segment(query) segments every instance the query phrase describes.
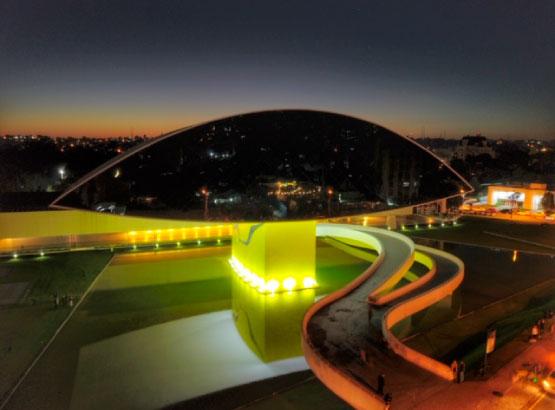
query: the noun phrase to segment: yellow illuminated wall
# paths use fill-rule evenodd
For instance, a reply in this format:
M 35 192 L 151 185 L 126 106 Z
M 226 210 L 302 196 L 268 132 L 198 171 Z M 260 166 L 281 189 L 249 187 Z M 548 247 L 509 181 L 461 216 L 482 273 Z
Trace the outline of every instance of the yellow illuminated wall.
M 270 287 L 265 289 L 273 292 L 311 287 L 315 286 L 316 225 L 316 221 L 295 221 L 291 222 L 241 223 L 233 226 L 232 245 L 232 266 L 237 270 L 247 271 L 247 281 L 253 282 L 251 276 L 256 277 L 255 286 L 263 292 L 265 285 Z
M 315 289 L 305 289 L 300 291 L 269 294 L 262 294 L 235 276 L 232 281 L 232 306 L 234 319 L 237 330 L 250 349 L 265 363 L 302 355 L 300 325 L 307 309 L 315 301 Z
M 219 223 L 209 222 L 181 221 L 116 215 L 89 211 L 71 210 L 61 210 L 59 211 L 15 212 L 0 213 L 0 238 L 9 238 L 28 237 L 97 234 L 134 231 L 144 231 L 148 230 L 185 228 L 197 226 L 215 226 Z
M 15 212 L 0 213 L 0 252 L 22 251 L 29 251 L 45 248 L 96 246 L 101 245 L 138 245 L 157 242 L 172 242 L 212 239 L 219 239 L 231 236 L 231 224 L 223 224 L 216 222 L 183 221 L 123 216 L 87 211 L 71 210 L 61 211 Z

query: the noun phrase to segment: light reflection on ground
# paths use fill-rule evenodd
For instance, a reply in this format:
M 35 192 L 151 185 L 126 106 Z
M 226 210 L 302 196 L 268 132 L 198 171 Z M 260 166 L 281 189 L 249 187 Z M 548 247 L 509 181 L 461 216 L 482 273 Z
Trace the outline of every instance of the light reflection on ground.
M 80 351 L 76 378 L 71 403 L 71 409 L 102 409 L 118 407 L 141 409 L 156 408 L 226 388 L 297 371 L 308 368 L 303 356 L 266 363 L 262 362 L 248 347 L 239 334 L 233 322 L 231 311 L 226 310 L 168 322 L 124 334 L 83 347 Z
M 305 310 L 321 295 L 341 286 L 359 274 L 369 263 L 321 243 L 318 250 L 318 267 L 320 288 L 265 296 L 255 292 L 233 275 L 226 261 L 229 256 L 229 247 L 211 248 L 156 253 L 119 255 L 102 275 L 78 315 L 72 321 L 72 326 L 90 335 L 91 342 L 75 347 L 77 354 L 73 384 L 67 380 L 63 388 L 72 387 L 68 395 L 68 405 L 74 409 L 137 408 L 158 408 L 238 385 L 307 369 L 300 345 L 300 324 Z M 93 332 L 105 332 L 97 327 L 93 330 L 86 323 L 90 321 L 99 327 L 103 320 L 128 321 L 144 312 L 160 318 L 150 326 L 132 325 L 122 332 L 112 332 L 108 338 L 94 338 Z M 186 316 L 164 321 L 166 309 L 176 309 Z M 71 344 L 70 340 L 62 334 L 59 340 Z M 55 380 L 57 386 L 64 382 Z

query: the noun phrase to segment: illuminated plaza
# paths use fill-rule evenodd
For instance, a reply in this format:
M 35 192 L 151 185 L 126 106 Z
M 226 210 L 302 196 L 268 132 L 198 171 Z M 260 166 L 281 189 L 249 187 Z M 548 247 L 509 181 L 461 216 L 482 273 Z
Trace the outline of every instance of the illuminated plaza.
M 66 1 L 7 0 L 0 5 L 0 399 L 0 410 L 153 410 L 554 410 L 555 400 L 555 2 L 365 1 L 338 2 L 131 0 Z
M 477 261 L 493 260 L 492 280 L 498 280 L 507 261 L 519 282 L 523 268 L 533 259 L 539 270 L 526 286 L 537 284 L 549 277 L 550 258 L 432 240 L 435 235 L 463 230 L 468 225 L 451 213 L 471 190 L 470 185 L 445 162 L 414 142 L 377 125 L 345 115 L 303 109 L 259 112 L 224 118 L 179 130 L 146 142 L 118 156 L 79 179 L 53 201 L 48 211 L 0 213 L 0 247 L 6 267 L 38 269 L 61 260 L 91 260 L 93 254 L 104 265 L 81 295 L 71 295 L 67 318 L 7 396 L 6 408 L 36 407 L 90 409 L 112 407 L 118 402 L 127 408 L 222 406 L 219 397 L 237 389 L 249 389 L 309 376 L 331 408 L 346 406 L 369 409 L 418 407 L 418 391 L 442 392 L 461 382 L 461 362 L 468 366 L 469 375 L 479 371 L 481 357 L 461 344 L 473 332 L 482 331 L 504 315 L 487 311 L 494 301 L 512 297 L 512 288 L 492 290 L 481 296 L 478 290 L 487 282 Z M 552 290 L 543 286 L 506 306 L 514 312 Z M 429 343 L 426 335 L 450 325 L 452 336 Z M 467 323 L 465 317 L 483 308 L 485 319 Z M 48 383 L 40 376 L 49 369 L 57 369 Z M 15 298 L 28 286 L 9 287 Z M 228 406 L 240 405 L 240 395 L 234 395 Z

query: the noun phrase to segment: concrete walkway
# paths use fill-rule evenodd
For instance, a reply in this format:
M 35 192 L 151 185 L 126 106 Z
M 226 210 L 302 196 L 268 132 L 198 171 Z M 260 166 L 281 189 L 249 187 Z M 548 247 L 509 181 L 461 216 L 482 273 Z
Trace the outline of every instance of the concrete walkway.
M 385 256 L 377 271 L 368 279 L 346 296 L 335 301 L 319 310 L 308 322 L 308 333 L 312 343 L 319 353 L 335 367 L 347 372 L 351 377 L 369 388 L 377 392 L 377 379 L 380 374 L 385 375 L 386 383 L 385 391 L 393 395 L 393 408 L 403 409 L 413 407 L 421 401 L 423 389 L 431 395 L 451 384 L 451 383 L 431 373 L 404 360 L 385 345 L 382 324 L 384 316 L 397 306 L 440 286 L 457 274 L 460 267 L 451 260 L 435 252 L 432 256 L 438 266 L 435 277 L 420 288 L 377 309 L 372 309 L 368 303 L 368 295 L 372 293 L 390 276 L 396 274 L 411 257 L 414 249 L 395 238 L 386 231 L 382 234 L 374 231 L 370 234 L 380 241 L 385 251 Z
M 421 410 L 552 410 L 555 406 L 555 398 L 544 393 L 536 386 L 519 382 L 512 382 L 514 371 L 520 368 L 523 363 L 544 363 L 555 368 L 555 336 L 530 346 L 531 347 L 514 359 L 489 379 L 485 381 L 468 381 L 462 384 L 444 383 L 438 388 L 430 390 L 427 384 L 414 383 L 418 392 L 417 399 L 399 403 L 394 396 L 392 408 Z M 245 407 L 252 410 L 281 409 L 285 408 L 298 410 L 321 409 L 347 409 L 347 406 L 330 400 L 329 391 L 316 379 L 295 386 L 257 401 Z M 410 384 L 406 386 L 410 388 L 414 385 Z
M 486 381 L 469 381 L 462 384 L 450 384 L 436 393 L 427 395 L 423 390 L 424 395 L 428 400 L 415 403 L 411 408 L 422 410 L 438 410 L 449 409 L 472 410 L 521 410 L 541 407 L 555 409 L 555 397 L 545 395 L 538 385 L 512 380 L 514 373 L 525 363 L 541 363 L 555 369 L 555 335 L 550 335 L 549 337 L 532 346 L 515 358 Z

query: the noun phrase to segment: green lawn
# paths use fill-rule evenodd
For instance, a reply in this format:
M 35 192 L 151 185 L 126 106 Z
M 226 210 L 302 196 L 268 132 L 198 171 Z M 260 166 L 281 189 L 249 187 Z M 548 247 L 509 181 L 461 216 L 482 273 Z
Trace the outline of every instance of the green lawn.
M 440 325 L 408 341 L 408 345 L 417 350 L 433 356 L 448 364 L 454 359 L 466 361 L 467 369 L 475 369 L 479 367 L 484 356 L 486 336 L 486 329 L 490 327 L 497 329 L 497 349 L 511 342 L 540 318 L 541 318 L 546 310 L 555 308 L 555 283 L 551 282 L 551 285 L 544 288 L 533 289 L 529 292 L 525 292 L 508 299 L 502 303 L 493 304 L 473 314 Z M 496 368 L 503 364 L 508 353 L 504 350 L 500 358 L 495 351 L 490 360 L 491 364 Z M 519 349 L 518 343 L 514 345 Z
M 495 326 L 498 330 L 498 346 L 508 343 L 516 337 L 547 309 L 547 305 L 555 296 L 555 258 L 550 255 L 542 255 L 520 252 L 515 255 L 512 251 L 491 249 L 450 243 L 445 242 L 444 250 L 461 258 L 465 264 L 465 276 L 462 284 L 455 294 L 458 302 L 452 306 L 464 316 L 441 324 L 410 339 L 407 343 L 411 347 L 449 363 L 455 358 L 464 359 L 468 369 L 478 366 L 483 354 L 485 338 L 485 330 L 490 326 Z M 496 351 L 492 358 L 492 365 L 498 365 L 502 360 Z M 505 348 L 504 357 L 508 354 Z
M 14 283 L 26 283 L 26 290 L 16 303 L 0 308 L 0 358 L 3 367 L 0 376 L 0 397 L 4 396 L 21 374 L 32 361 L 70 311 L 69 306 L 61 306 L 56 310 L 53 305 L 53 294 L 80 296 L 111 258 L 110 252 L 80 252 L 78 253 L 56 254 L 43 257 L 29 257 L 0 261 L 0 284 L 7 285 Z
M 29 291 L 25 298 L 19 302 L 19 305 L 27 304 L 53 302 L 53 294 L 79 296 L 87 287 L 100 270 L 105 266 L 112 254 L 105 251 L 94 251 L 92 252 L 76 252 L 53 254 L 41 257 L 21 257 L 0 262 L 0 270 L 2 274 L 0 278 L 0 283 L 29 282 Z
M 457 226 L 447 226 L 443 228 L 437 228 L 429 229 L 425 228 L 413 229 L 408 229 L 402 232 L 408 236 L 449 241 L 492 247 L 511 249 L 534 252 L 555 254 L 555 250 L 543 247 L 488 235 L 484 232 L 491 232 L 506 235 L 512 237 L 547 245 L 551 247 L 555 247 L 555 225 L 545 225 L 517 223 L 506 221 L 482 218 L 462 217 Z

